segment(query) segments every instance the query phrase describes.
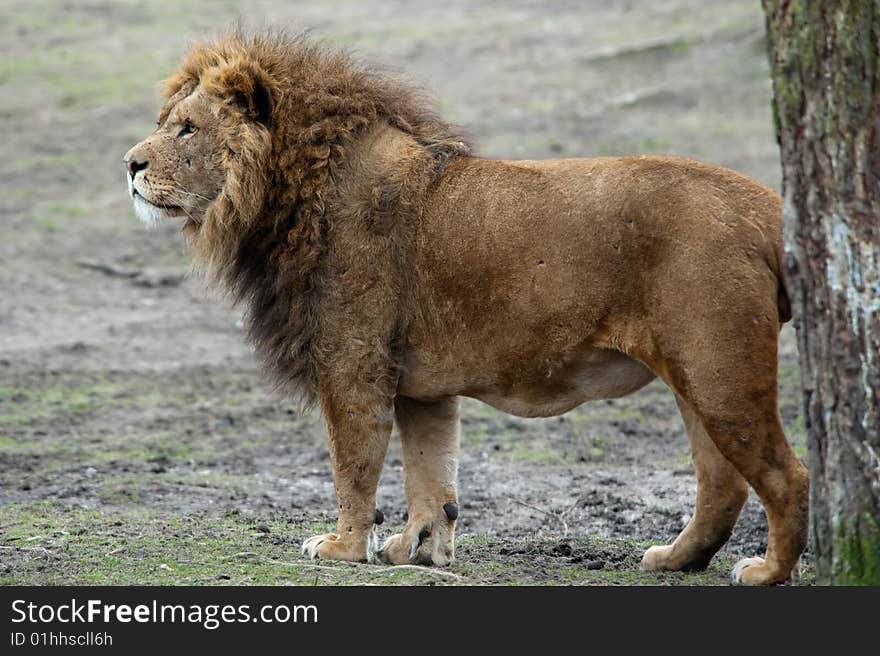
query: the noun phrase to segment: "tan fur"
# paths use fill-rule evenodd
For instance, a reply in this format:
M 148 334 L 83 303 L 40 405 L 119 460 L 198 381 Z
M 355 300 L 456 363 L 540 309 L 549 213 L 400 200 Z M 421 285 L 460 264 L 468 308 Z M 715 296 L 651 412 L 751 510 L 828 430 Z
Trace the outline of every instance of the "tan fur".
M 307 539 L 304 550 L 320 558 L 444 564 L 452 559 L 457 500 L 458 396 L 471 396 L 520 416 L 554 416 L 591 399 L 623 396 L 659 377 L 676 392 L 692 445 L 699 489 L 694 519 L 671 547 L 649 549 L 642 564 L 651 569 L 704 567 L 728 537 L 751 484 L 766 507 L 770 528 L 767 556 L 737 568 L 743 583 L 772 583 L 787 580 L 806 543 L 807 472 L 788 446 L 779 420 L 776 386 L 777 336 L 789 313 L 781 271 L 781 204 L 776 193 L 732 171 L 672 156 L 539 161 L 496 161 L 470 157 L 467 142 L 407 87 L 297 38 L 235 35 L 195 48 L 168 83 L 157 131 L 127 154 L 134 189 L 151 202 L 180 207 L 153 211 L 179 217 L 197 260 L 248 309 L 249 335 L 277 382 L 306 401 L 319 400 L 326 420 L 339 509 L 337 533 Z M 375 492 L 393 421 L 401 427 L 409 521 L 374 554 Z

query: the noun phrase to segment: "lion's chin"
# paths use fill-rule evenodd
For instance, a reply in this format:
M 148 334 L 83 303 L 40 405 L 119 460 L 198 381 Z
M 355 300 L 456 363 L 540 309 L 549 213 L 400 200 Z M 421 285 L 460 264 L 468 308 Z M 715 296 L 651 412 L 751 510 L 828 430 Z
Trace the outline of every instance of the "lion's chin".
M 160 206 L 149 202 L 139 194 L 135 193 L 133 196 L 134 207 L 135 213 L 139 220 L 149 228 L 154 228 L 164 221 L 177 218 L 185 215 L 184 209 L 178 207 L 164 206 Z

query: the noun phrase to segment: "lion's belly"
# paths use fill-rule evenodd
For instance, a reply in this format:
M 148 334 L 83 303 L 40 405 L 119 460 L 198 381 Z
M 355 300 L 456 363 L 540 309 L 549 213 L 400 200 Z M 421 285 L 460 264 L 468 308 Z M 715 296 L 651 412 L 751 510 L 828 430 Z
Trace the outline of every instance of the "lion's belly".
M 402 395 L 417 398 L 433 398 L 446 395 L 459 395 L 475 398 L 507 413 L 523 417 L 546 417 L 560 415 L 590 400 L 616 398 L 632 393 L 649 383 L 655 376 L 649 369 L 637 361 L 619 352 L 602 349 L 587 349 L 577 355 L 572 361 L 539 375 L 521 377 L 508 370 L 495 370 L 490 366 L 479 367 L 471 374 L 457 367 L 446 370 L 442 367 L 426 366 L 413 357 L 400 380 L 398 391 Z

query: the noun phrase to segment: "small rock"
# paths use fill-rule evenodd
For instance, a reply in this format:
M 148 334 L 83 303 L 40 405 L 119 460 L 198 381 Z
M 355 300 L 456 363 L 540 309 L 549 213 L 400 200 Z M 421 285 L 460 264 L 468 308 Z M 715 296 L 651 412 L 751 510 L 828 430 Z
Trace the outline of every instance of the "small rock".
M 554 546 L 551 550 L 551 554 L 558 556 L 562 556 L 569 557 L 573 554 L 573 550 L 570 544 L 563 542 Z
M 150 288 L 163 287 L 174 287 L 180 285 L 186 275 L 178 270 L 145 269 L 134 276 L 132 282 L 137 286 Z

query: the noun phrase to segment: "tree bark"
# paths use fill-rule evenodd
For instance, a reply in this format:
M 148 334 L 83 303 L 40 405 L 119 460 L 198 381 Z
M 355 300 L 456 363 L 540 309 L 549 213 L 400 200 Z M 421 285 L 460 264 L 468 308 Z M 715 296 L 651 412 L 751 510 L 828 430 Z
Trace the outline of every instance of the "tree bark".
M 811 543 L 820 583 L 880 585 L 880 0 L 764 0 L 774 95 L 774 114 L 783 170 L 785 269 L 797 333 L 811 478 Z

